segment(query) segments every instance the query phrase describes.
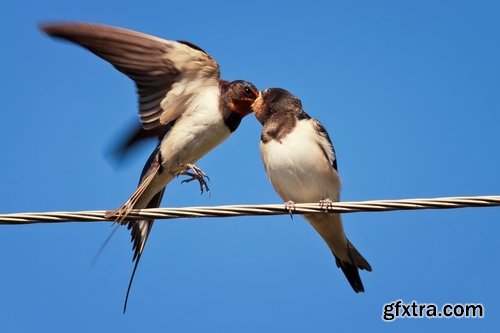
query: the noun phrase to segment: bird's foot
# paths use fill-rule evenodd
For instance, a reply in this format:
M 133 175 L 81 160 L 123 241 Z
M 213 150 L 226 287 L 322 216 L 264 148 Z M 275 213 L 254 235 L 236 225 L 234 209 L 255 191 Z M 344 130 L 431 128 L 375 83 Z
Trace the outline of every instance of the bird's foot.
M 319 203 L 320 208 L 327 209 L 325 210 L 333 209 L 334 207 L 333 202 L 329 199 L 323 199 L 325 200 L 320 200 Z
M 288 210 L 290 216 L 293 221 L 293 213 L 295 210 L 296 209 L 295 204 L 294 202 L 290 200 L 285 203 L 285 209 Z
M 211 181 L 207 174 L 193 164 L 187 163 L 183 164 L 180 165 L 186 168 L 178 174 L 181 175 L 185 175 L 191 178 L 184 179 L 181 183 L 188 183 L 194 181 L 192 180 L 196 180 L 198 181 L 200 186 L 201 194 L 205 191 L 210 194 L 210 190 L 208 186 L 207 181 Z M 189 172 L 190 169 L 193 172 Z

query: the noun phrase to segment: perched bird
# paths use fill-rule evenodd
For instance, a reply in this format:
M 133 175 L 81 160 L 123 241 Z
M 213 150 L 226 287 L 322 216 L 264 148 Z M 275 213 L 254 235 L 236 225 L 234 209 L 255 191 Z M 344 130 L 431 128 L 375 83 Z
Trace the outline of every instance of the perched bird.
M 135 264 L 130 279 L 124 305 L 125 312 L 132 282 L 154 220 L 127 220 L 127 216 L 132 209 L 159 207 L 166 185 L 175 177 L 184 174 L 199 181 L 201 189 L 209 190 L 204 179 L 205 173 L 192 164 L 225 140 L 233 132 L 237 129 L 242 119 L 252 111 L 251 106 L 260 93 L 255 86 L 249 82 L 240 80 L 229 82 L 220 79 L 220 70 L 216 61 L 200 48 L 188 42 L 167 40 L 142 33 L 115 27 L 83 23 L 42 24 L 41 29 L 50 36 L 67 40 L 82 46 L 111 64 L 118 70 L 134 81 L 139 97 L 139 114 L 143 127 L 130 140 L 130 144 L 146 136 L 155 136 L 159 138 L 159 144 L 145 164 L 138 187 L 125 203 L 115 211 L 108 212 L 107 217 L 127 225 L 131 232 L 134 254 L 133 260 Z
M 270 88 L 262 92 L 252 106 L 255 116 L 263 126 L 260 144 L 260 150 L 265 169 L 275 190 L 286 203 L 286 207 L 292 211 L 294 203 L 302 203 L 319 202 L 322 207 L 340 199 L 340 180 L 338 172 L 335 150 L 327 132 L 320 122 L 312 118 L 304 111 L 300 100 L 289 92 L 279 88 Z M 340 215 L 331 213 L 309 214 L 304 216 L 327 244 L 334 256 L 338 267 L 340 267 L 355 292 L 363 292 L 364 288 L 359 273 L 358 269 L 371 271 L 371 267 L 346 237 L 343 228 Z

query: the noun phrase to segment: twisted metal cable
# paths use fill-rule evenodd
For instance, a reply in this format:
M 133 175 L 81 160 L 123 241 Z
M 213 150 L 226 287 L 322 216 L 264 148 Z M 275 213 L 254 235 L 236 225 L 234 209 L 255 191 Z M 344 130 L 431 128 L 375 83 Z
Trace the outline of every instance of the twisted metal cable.
M 312 203 L 296 204 L 293 214 L 323 213 L 327 212 L 340 213 L 373 212 L 404 210 L 437 209 L 451 209 L 455 208 L 500 206 L 500 196 L 468 196 L 466 197 L 450 197 L 419 199 L 385 200 L 376 200 L 356 202 L 334 202 L 328 208 L 320 207 L 319 203 Z M 262 205 L 238 205 L 172 208 L 161 208 L 134 210 L 128 215 L 128 219 L 137 219 L 141 218 L 158 219 L 217 217 L 276 215 L 291 214 L 284 204 L 266 204 Z M 99 210 L 97 211 L 57 212 L 0 214 L 0 225 L 10 225 L 40 223 L 85 222 L 114 221 L 104 217 L 105 211 Z

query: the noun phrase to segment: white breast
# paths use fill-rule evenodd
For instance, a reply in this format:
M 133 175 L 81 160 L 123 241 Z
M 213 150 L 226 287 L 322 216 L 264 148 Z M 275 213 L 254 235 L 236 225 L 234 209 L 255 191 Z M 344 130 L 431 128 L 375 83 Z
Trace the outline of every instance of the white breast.
M 186 105 L 187 109 L 183 113 L 179 119 L 177 119 L 173 127 L 167 134 L 162 141 L 161 146 L 161 151 L 164 165 L 170 172 L 175 173 L 179 170 L 178 165 L 188 163 L 194 163 L 199 159 L 225 140 L 230 134 L 228 127 L 224 124 L 224 120 L 219 110 L 219 99 L 220 93 L 218 88 L 211 87 L 199 93 Z
M 319 144 L 319 138 L 314 127 L 312 120 L 302 120 L 297 122 L 295 128 L 279 142 L 275 140 L 260 144 L 261 154 L 267 173 L 274 188 L 284 201 L 294 201 L 295 203 L 316 202 L 323 199 L 329 199 L 336 202 L 339 198 L 340 184 L 339 176 L 329 162 Z

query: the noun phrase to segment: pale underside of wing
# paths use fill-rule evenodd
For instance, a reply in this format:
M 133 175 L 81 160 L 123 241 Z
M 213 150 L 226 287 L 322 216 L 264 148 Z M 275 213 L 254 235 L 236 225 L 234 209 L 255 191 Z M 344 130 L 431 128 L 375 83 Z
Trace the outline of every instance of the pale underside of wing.
M 95 24 L 79 23 L 42 24 L 41 29 L 51 36 L 71 41 L 82 46 L 113 65 L 118 70 L 126 75 L 135 82 L 139 98 L 139 113 L 144 130 L 149 130 L 168 123 L 180 117 L 196 94 L 210 85 L 218 86 L 220 74 L 218 64 L 209 55 L 199 48 L 188 43 L 166 40 L 142 33 L 120 28 Z

